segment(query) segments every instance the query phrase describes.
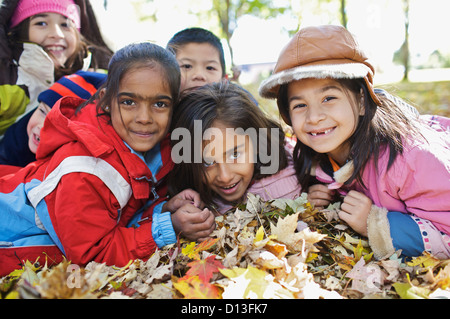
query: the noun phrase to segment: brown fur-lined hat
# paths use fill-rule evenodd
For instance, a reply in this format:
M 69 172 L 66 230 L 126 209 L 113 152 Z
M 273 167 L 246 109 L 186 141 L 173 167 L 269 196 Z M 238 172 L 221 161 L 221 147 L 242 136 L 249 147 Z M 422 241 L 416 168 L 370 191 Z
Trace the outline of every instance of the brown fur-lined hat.
M 374 92 L 373 83 L 374 69 L 350 32 L 342 26 L 330 25 L 318 26 L 306 27 L 299 30 L 281 52 L 272 75 L 260 84 L 259 93 L 262 97 L 274 99 L 278 97 L 278 92 L 281 85 L 294 81 L 309 78 L 325 78 L 344 79 L 364 78 L 371 96 L 377 105 L 381 103 Z

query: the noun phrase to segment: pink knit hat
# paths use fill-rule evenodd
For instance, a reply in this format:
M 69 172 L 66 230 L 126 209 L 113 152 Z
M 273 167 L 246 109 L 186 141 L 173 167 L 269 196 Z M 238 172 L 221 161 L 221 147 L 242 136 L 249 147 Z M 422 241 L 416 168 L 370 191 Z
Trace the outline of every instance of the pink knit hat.
M 34 15 L 39 14 L 45 12 L 49 12 L 58 13 L 72 20 L 77 28 L 80 29 L 80 15 L 78 7 L 73 0 L 20 0 L 18 4 L 10 21 L 10 26 L 11 28 L 16 26 L 24 20 Z

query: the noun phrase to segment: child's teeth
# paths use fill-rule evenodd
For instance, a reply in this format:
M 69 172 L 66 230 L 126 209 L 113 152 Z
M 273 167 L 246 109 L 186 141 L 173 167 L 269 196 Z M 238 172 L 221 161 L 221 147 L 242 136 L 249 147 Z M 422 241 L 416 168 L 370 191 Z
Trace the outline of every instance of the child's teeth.
M 61 51 L 64 49 L 61 47 L 48 47 L 48 50 L 55 51 Z
M 313 136 L 317 136 L 319 134 L 327 134 L 333 130 L 331 129 L 329 129 L 323 132 L 317 133 L 310 132 L 312 133 L 309 133 Z

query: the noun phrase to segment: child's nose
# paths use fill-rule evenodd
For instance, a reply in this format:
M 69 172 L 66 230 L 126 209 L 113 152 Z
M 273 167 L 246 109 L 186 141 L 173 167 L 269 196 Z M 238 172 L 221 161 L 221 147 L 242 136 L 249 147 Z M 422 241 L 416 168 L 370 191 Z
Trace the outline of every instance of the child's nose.
M 309 108 L 308 106 L 307 117 L 307 121 L 310 123 L 317 123 L 324 119 L 325 118 L 325 114 L 322 109 L 323 108 L 319 107 L 310 106 Z
M 64 37 L 64 34 L 59 24 L 53 24 L 50 29 L 50 36 L 62 38 Z
M 153 120 L 152 113 L 150 109 L 150 107 L 145 106 L 138 108 L 136 115 L 136 122 L 142 123 L 144 124 L 151 123 Z
M 229 165 L 226 163 L 217 163 L 219 170 L 217 178 L 220 182 L 225 183 L 227 183 L 231 181 L 233 177 L 232 171 L 230 169 Z
M 194 70 L 193 79 L 193 80 L 202 81 L 206 81 L 206 76 L 204 71 L 199 68 L 198 68 Z

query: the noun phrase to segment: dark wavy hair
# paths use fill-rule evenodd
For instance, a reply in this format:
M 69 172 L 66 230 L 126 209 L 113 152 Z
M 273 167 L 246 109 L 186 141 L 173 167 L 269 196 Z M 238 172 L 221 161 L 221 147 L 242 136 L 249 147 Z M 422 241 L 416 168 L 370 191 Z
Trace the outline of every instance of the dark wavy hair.
M 371 99 L 366 85 L 363 79 L 341 79 L 337 81 L 342 85 L 348 95 L 352 94 L 356 96 L 356 101 L 361 101 L 361 93 L 364 98 L 364 114 L 360 116 L 355 131 L 349 139 L 350 145 L 350 157 L 353 161 L 354 171 L 352 175 L 344 184 L 350 184 L 355 179 L 365 188 L 361 174 L 365 166 L 371 157 L 377 158 L 381 152 L 386 150 L 390 152 L 387 167 L 389 169 L 397 156 L 403 152 L 403 137 L 410 134 L 420 135 L 416 126 L 417 112 L 415 108 L 399 99 L 392 96 L 383 90 L 374 90 L 382 104 L 378 105 Z M 330 165 L 327 154 L 318 153 L 308 146 L 297 140 L 293 155 L 295 169 L 302 189 L 307 190 L 314 180 L 310 173 L 314 164 L 318 163 L 324 171 L 329 171 Z M 290 123 L 288 96 L 287 92 L 288 84 L 284 84 L 280 88 L 277 99 L 280 115 Z M 378 170 L 377 161 L 374 162 Z
M 275 129 L 279 143 L 278 148 L 278 171 L 286 167 L 288 162 L 286 151 L 284 147 L 285 134 L 280 124 L 268 117 L 258 106 L 255 99 L 248 92 L 237 85 L 225 80 L 200 87 L 187 90 L 183 93 L 176 111 L 173 116 L 171 129 L 186 128 L 193 137 L 194 135 L 194 120 L 201 120 L 202 126 L 202 134 L 213 125 L 214 121 L 219 121 L 228 127 L 236 129 L 241 128 L 245 131 L 250 128 L 255 128 L 258 133 L 259 128 Z M 191 157 L 189 163 L 183 162 L 176 164 L 168 179 L 169 193 L 172 196 L 187 188 L 191 188 L 199 192 L 204 203 L 210 207 L 214 205 L 217 196 L 204 182 L 206 175 L 205 166 L 201 163 L 194 163 L 195 152 L 201 152 L 191 141 Z M 268 176 L 261 173 L 261 168 L 263 164 L 259 155 L 262 150 L 256 149 L 258 156 L 256 160 L 253 181 Z M 263 150 L 268 156 L 272 155 L 270 148 L 272 143 L 271 136 L 267 134 L 267 150 Z M 172 148 L 177 144 L 172 133 Z M 255 143 L 260 147 L 260 143 Z

